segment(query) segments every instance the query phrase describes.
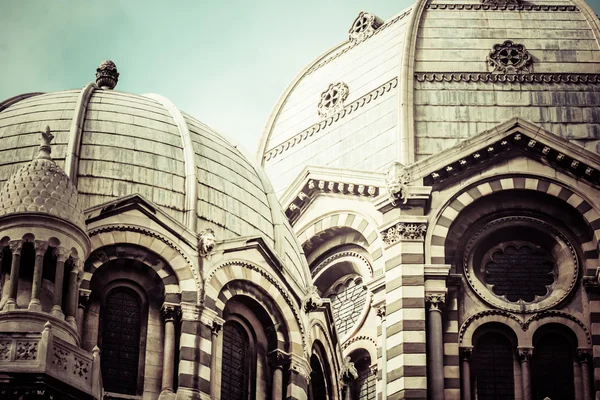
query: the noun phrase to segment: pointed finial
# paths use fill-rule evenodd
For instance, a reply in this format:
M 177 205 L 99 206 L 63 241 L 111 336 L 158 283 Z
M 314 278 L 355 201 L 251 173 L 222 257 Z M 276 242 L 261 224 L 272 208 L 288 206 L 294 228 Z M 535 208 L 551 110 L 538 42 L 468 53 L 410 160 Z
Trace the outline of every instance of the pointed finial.
M 96 71 L 96 83 L 100 88 L 105 89 L 111 90 L 115 88 L 117 84 L 119 75 L 117 68 L 113 61 L 109 60 L 106 60 L 100 64 Z
M 45 131 L 41 131 L 41 138 L 38 156 L 37 154 L 36 159 L 42 159 L 51 160 L 50 153 L 51 155 L 51 149 L 50 144 L 54 136 L 51 132 L 49 126 L 47 126 Z

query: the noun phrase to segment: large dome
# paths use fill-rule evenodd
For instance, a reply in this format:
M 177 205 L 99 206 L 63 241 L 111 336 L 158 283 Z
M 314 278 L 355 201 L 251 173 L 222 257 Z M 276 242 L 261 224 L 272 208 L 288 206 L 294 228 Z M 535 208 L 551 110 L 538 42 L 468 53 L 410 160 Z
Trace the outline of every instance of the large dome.
M 57 165 L 64 170 L 77 187 L 82 208 L 86 209 L 118 198 L 136 193 L 151 201 L 177 221 L 198 233 L 211 228 L 219 241 L 242 236 L 259 236 L 278 253 L 287 266 L 298 269 L 293 274 L 302 280 L 306 277 L 300 249 L 264 172 L 250 161 L 235 145 L 196 119 L 180 111 L 168 100 L 157 95 L 138 95 L 116 91 L 103 85 L 88 84 L 85 88 L 44 94 L 36 93 L 21 95 L 0 103 L 0 187 L 25 164 L 30 162 L 37 151 L 39 132 L 48 125 L 55 136 L 52 156 Z
M 353 22 L 348 21 L 349 32 L 348 39 L 311 62 L 295 77 L 274 108 L 263 135 L 258 156 L 274 184 L 276 192 L 281 194 L 307 165 L 380 172 L 395 161 L 408 165 L 428 157 L 514 117 L 522 118 L 600 154 L 600 115 L 597 111 L 600 101 L 600 22 L 588 6 L 581 0 L 535 0 L 526 2 L 501 0 L 418 0 L 413 6 L 385 21 L 363 11 Z

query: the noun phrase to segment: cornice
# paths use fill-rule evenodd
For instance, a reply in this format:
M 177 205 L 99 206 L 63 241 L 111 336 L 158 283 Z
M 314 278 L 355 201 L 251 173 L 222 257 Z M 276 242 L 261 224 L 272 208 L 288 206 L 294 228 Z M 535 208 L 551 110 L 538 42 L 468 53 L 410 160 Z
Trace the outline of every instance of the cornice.
M 346 106 L 338 112 L 327 118 L 315 124 L 280 144 L 266 151 L 264 157 L 264 161 L 269 161 L 303 141 L 311 137 L 315 134 L 332 125 L 367 104 L 391 91 L 398 86 L 398 78 L 396 77 L 385 83 Z
M 541 84 L 554 83 L 587 84 L 600 84 L 600 74 L 572 73 L 510 73 L 472 72 L 416 72 L 415 77 L 418 82 L 467 82 L 474 83 L 478 82 L 485 83 L 543 83 Z
M 454 10 L 458 11 L 465 10 L 479 10 L 522 11 L 569 11 L 571 12 L 578 11 L 578 7 L 571 5 L 544 5 L 522 4 L 469 4 L 449 3 L 447 4 L 429 4 L 426 6 L 426 10 Z

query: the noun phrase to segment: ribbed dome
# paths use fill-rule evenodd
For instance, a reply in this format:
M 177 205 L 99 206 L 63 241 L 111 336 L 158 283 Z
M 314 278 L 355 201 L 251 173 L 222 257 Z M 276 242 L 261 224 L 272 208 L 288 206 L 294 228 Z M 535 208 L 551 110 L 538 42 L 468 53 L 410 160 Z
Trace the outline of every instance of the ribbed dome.
M 176 221 L 197 233 L 211 228 L 219 241 L 237 237 L 258 236 L 275 249 L 290 270 L 290 275 L 299 283 L 304 281 L 308 275 L 308 268 L 295 238 L 268 179 L 262 170 L 247 158 L 239 148 L 201 122 L 182 112 L 169 100 L 157 95 L 138 95 L 99 88 L 93 83 L 82 89 L 43 94 L 21 95 L 0 104 L 0 184 L 14 174 L 20 165 L 31 160 L 41 127 L 50 125 L 56 137 L 53 146 L 53 158 L 76 185 L 83 210 L 136 193 L 152 202 Z
M 41 145 L 40 154 L 33 160 L 22 167 L 4 184 L 0 193 L 0 217 L 18 213 L 36 213 L 47 214 L 68 221 L 85 232 L 84 216 L 80 206 L 77 189 L 65 173 L 49 156 L 49 149 L 44 148 L 48 146 Z

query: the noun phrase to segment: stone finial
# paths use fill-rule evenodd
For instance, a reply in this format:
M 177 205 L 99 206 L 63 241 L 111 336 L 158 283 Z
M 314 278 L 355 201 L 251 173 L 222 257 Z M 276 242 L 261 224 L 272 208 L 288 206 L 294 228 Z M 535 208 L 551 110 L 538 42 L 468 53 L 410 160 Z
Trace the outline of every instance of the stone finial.
M 322 306 L 323 302 L 321 297 L 318 292 L 318 288 L 314 285 L 307 288 L 307 293 L 302 301 L 305 312 L 310 312 Z
M 216 238 L 213 229 L 208 228 L 200 234 L 198 245 L 201 257 L 207 258 L 211 253 L 215 246 L 216 242 Z
M 40 131 L 41 135 L 39 150 L 38 155 L 34 158 L 39 159 L 51 160 L 50 153 L 51 155 L 51 149 L 50 145 L 52 140 L 54 139 L 54 135 L 52 134 L 49 126 L 46 127 L 45 131 Z
M 96 83 L 100 88 L 105 89 L 111 90 L 115 88 L 117 84 L 119 75 L 116 65 L 110 60 L 106 60 L 100 64 L 96 71 Z

